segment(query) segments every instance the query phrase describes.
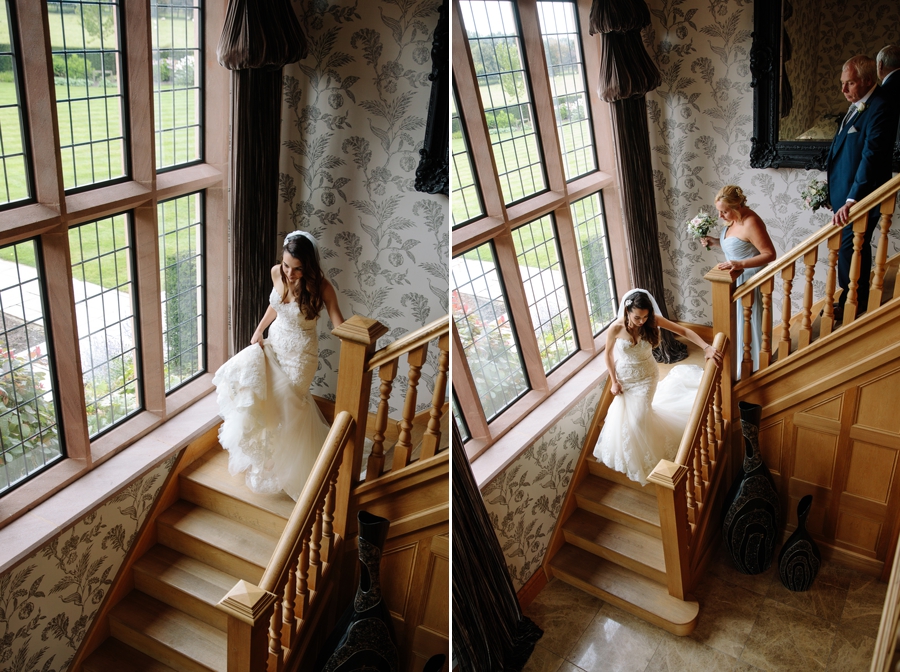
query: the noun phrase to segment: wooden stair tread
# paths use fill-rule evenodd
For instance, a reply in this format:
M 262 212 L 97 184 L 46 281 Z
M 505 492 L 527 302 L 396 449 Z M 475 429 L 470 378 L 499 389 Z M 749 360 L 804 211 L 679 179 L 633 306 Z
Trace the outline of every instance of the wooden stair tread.
M 640 483 L 631 480 L 624 474 L 611 469 L 591 455 L 586 455 L 585 461 L 591 474 L 612 482 L 647 493 L 655 497 L 655 485 L 649 483 L 644 487 Z
M 82 667 L 84 672 L 109 672 L 113 670 L 119 670 L 131 672 L 177 672 L 175 669 L 110 636 L 86 659 Z
M 227 634 L 139 591 L 133 591 L 114 608 L 110 615 L 110 631 L 113 636 L 178 670 L 205 671 L 225 671 L 227 667 Z
M 659 530 L 660 525 L 658 504 L 656 498 L 653 494 L 616 483 L 588 474 L 576 489 L 576 495 L 579 499 L 579 505 L 584 499 L 587 508 L 593 512 L 600 514 L 599 509 L 607 509 L 625 514 Z M 623 522 L 617 518 L 617 522 Z
M 238 579 L 207 564 L 158 543 L 135 563 L 135 587 L 174 607 L 181 609 L 211 625 L 224 629 L 228 617 L 214 606 L 237 584 Z
M 223 449 L 212 449 L 198 461 L 191 465 L 181 474 L 180 478 L 192 481 L 278 516 L 286 521 L 292 513 L 295 503 L 286 493 L 268 494 L 254 493 L 246 487 L 244 474 L 233 476 L 228 472 L 228 452 Z
M 267 564 L 278 542 L 277 538 L 186 501 L 179 500 L 158 517 L 161 538 L 166 535 L 163 528 L 168 527 L 177 532 L 260 568 L 260 576 Z M 257 581 L 259 577 L 248 580 Z M 228 571 L 223 566 L 218 568 Z M 164 541 L 165 545 L 172 545 Z M 184 549 L 175 548 L 180 551 Z
M 666 586 L 621 566 L 593 555 L 570 544 L 565 544 L 550 563 L 555 576 L 571 584 L 667 630 L 677 635 L 686 635 L 693 631 L 699 611 L 699 603 L 694 600 L 683 601 L 668 594 Z
M 660 539 L 592 513 L 584 509 L 577 509 L 565 523 L 563 528 L 568 542 L 576 544 L 584 550 L 584 546 L 606 549 L 630 564 L 637 563 L 661 574 L 661 579 L 665 574 L 665 562 L 663 545 Z M 608 554 L 606 559 L 612 559 Z M 577 538 L 574 542 L 571 537 Z

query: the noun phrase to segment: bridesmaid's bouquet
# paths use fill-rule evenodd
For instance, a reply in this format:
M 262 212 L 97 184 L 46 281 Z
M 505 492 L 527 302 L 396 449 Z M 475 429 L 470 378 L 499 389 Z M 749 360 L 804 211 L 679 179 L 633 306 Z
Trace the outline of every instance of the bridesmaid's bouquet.
M 829 196 L 828 185 L 826 181 L 813 179 L 806 188 L 801 191 L 801 195 L 804 200 L 804 209 L 810 209 L 814 212 L 820 208 L 827 205 L 829 200 Z
M 717 220 L 706 212 L 701 210 L 693 219 L 689 220 L 686 224 L 688 231 L 693 238 L 697 239 L 708 236 L 709 232 L 717 225 Z M 709 250 L 710 248 L 707 244 L 706 249 Z

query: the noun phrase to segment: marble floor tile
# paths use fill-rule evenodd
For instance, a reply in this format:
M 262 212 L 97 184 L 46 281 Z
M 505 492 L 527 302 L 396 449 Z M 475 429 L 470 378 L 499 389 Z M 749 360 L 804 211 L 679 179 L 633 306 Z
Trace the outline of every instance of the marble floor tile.
M 529 617 L 545 632 L 539 641 L 539 645 L 564 659 L 568 653 L 594 618 L 604 603 L 599 599 L 589 594 L 559 580 L 554 580 L 547 585 L 524 611 L 525 615 Z
M 773 672 L 811 672 L 825 669 L 829 658 L 837 626 L 825 620 L 798 610 L 771 599 L 766 599 L 747 640 L 740 660 L 756 667 Z
M 668 635 L 662 639 L 645 672 L 732 672 L 738 663 L 737 659 L 702 644 L 689 638 Z
M 586 672 L 643 672 L 656 651 L 659 644 L 668 633 L 640 619 L 609 604 L 604 605 L 566 658 L 570 662 Z
M 558 672 L 586 672 L 578 667 L 572 664 L 567 661 L 564 661 Z
M 771 584 L 767 597 L 810 614 L 814 615 L 834 623 L 839 622 L 846 602 L 850 577 L 846 576 L 846 588 L 828 581 L 836 577 L 836 573 L 820 571 L 807 591 L 796 592 L 788 590 L 777 576 Z
M 887 588 L 887 584 L 880 581 L 874 577 L 859 573 L 851 580 L 844 609 L 841 615 L 840 624 L 841 630 L 845 632 L 851 631 L 875 637 L 879 627 Z
M 719 578 L 708 573 L 701 581 L 694 592 L 700 604 L 700 609 L 697 627 L 689 637 L 694 640 L 735 658 L 739 657 L 765 599 L 763 596 L 746 589 L 729 584 Z
M 773 562 L 772 566 L 763 573 L 755 575 L 749 575 L 739 572 L 736 568 L 733 561 L 725 547 L 724 543 L 720 543 L 709 565 L 708 574 L 715 576 L 733 585 L 741 587 L 763 596 L 767 594 L 774 575 L 777 574 L 777 563 Z
M 563 658 L 542 647 L 538 642 L 532 654 L 522 671 L 523 672 L 558 672 L 563 662 Z
M 866 672 L 870 669 L 875 643 L 874 633 L 870 636 L 855 632 L 844 632 L 838 628 L 834 641 L 826 672 Z

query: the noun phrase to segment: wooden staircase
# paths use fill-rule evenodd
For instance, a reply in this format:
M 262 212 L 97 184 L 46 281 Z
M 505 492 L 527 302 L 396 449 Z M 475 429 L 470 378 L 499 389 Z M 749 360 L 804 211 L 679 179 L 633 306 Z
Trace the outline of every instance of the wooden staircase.
M 160 515 L 157 521 L 157 544 L 134 564 L 134 590 L 110 612 L 110 637 L 83 663 L 84 672 L 107 672 L 114 670 L 141 672 L 168 672 L 172 670 L 187 672 L 224 672 L 227 668 L 227 615 L 215 606 L 241 578 L 255 584 L 259 582 L 295 504 L 286 494 L 260 495 L 247 490 L 242 476 L 232 477 L 227 471 L 227 453 L 216 447 L 179 475 L 179 500 Z
M 553 575 L 566 582 L 678 635 L 687 635 L 694 629 L 700 606 L 695 600 L 682 600 L 668 594 L 665 561 L 655 485 L 643 486 L 610 469 L 589 454 L 584 456 L 585 472 L 580 482 L 571 487 L 577 507 L 561 526 L 564 543 L 548 563 Z

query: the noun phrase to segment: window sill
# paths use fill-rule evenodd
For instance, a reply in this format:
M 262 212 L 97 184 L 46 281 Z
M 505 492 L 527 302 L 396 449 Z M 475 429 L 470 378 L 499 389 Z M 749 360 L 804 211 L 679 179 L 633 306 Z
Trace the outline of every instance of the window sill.
M 481 453 L 471 466 L 477 485 L 481 488 L 500 473 L 563 417 L 567 412 L 605 377 L 607 370 L 604 356 L 596 356 L 520 420 L 500 438 Z M 467 452 L 471 452 L 471 447 L 467 444 Z M 468 443 L 478 443 L 475 439 Z M 475 453 L 480 449 L 475 445 Z
M 83 469 L 83 461 L 68 459 L 0 499 L 0 521 L 11 518 L 24 508 L 25 512 L 0 530 L 0 575 L 47 543 L 46 542 L 97 507 L 135 479 L 213 428 L 219 421 L 216 394 L 208 394 L 190 407 L 190 412 L 183 412 L 161 424 L 124 450 L 113 455 L 78 478 Z M 29 511 L 27 498 L 36 488 L 44 492 L 53 482 L 62 483 L 64 487 Z M 66 486 L 66 480 L 77 479 Z

